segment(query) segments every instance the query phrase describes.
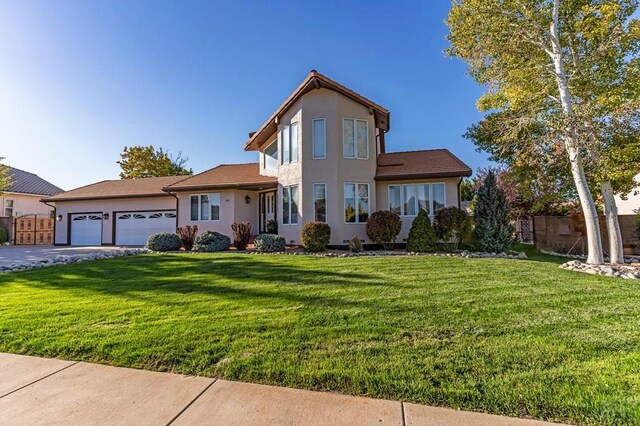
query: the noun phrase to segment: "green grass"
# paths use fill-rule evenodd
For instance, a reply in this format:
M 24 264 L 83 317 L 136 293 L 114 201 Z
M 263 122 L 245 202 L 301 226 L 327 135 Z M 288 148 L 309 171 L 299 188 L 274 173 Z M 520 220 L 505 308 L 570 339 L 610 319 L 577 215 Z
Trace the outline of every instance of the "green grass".
M 509 415 L 588 424 L 640 424 L 640 285 L 636 282 L 559 270 L 556 258 L 540 256 L 527 261 L 433 257 L 324 258 L 297 256 L 250 256 L 227 253 L 218 255 L 144 255 L 0 275 L 0 351 L 65 358 L 125 366 L 394 399 Z

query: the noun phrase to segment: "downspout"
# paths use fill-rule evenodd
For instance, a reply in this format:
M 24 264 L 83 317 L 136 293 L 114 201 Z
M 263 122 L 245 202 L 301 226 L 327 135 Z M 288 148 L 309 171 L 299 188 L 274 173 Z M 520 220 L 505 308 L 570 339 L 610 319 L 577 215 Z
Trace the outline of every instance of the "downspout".
M 460 191 L 462 180 L 463 182 L 463 178 L 462 175 L 459 179 L 457 186 L 458 200 L 458 208 L 461 209 L 461 195 Z
M 53 231 L 53 245 L 56 245 L 56 235 L 57 221 L 57 217 L 56 212 L 57 214 L 56 206 L 54 205 L 52 205 L 46 202 L 41 200 L 42 203 L 48 206 L 53 209 L 54 224 Z
M 177 231 L 179 220 L 179 200 L 178 196 L 170 191 L 165 190 L 169 195 L 175 198 L 176 202 L 176 229 Z

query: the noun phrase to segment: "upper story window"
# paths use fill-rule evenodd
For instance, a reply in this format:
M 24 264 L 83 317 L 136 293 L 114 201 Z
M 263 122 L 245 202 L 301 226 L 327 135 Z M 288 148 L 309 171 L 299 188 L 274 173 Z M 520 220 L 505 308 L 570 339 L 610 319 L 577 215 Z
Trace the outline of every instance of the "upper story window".
M 388 190 L 389 210 L 402 216 L 415 217 L 421 209 L 425 209 L 433 220 L 434 213 L 440 209 L 445 207 L 446 202 L 445 197 L 445 183 L 436 183 L 432 184 L 423 184 L 389 185 Z
M 283 225 L 293 225 L 298 224 L 298 209 L 299 201 L 298 188 L 297 184 L 292 186 L 284 187 L 282 189 L 282 204 L 283 210 L 282 215 Z
M 326 158 L 326 123 L 324 117 L 319 119 L 313 119 L 313 159 L 322 159 Z
M 364 120 L 345 118 L 343 120 L 343 158 L 367 159 L 369 158 L 368 127 L 368 122 Z
M 10 199 L 6 199 L 5 202 L 5 216 L 10 217 L 14 216 L 13 215 L 14 207 L 14 201 Z
M 281 164 L 287 164 L 292 163 L 298 161 L 298 123 L 296 122 L 288 125 L 283 128 L 280 132 L 280 136 L 282 147 L 282 159 Z
M 263 168 L 269 170 L 277 170 L 278 166 L 278 148 L 277 139 L 264 149 L 264 161 Z
M 369 184 L 365 183 L 344 183 L 344 198 L 345 220 L 346 223 L 365 223 L 369 215 Z
M 210 194 L 199 194 L 190 196 L 190 221 L 216 221 L 220 219 L 220 193 L 212 193 Z

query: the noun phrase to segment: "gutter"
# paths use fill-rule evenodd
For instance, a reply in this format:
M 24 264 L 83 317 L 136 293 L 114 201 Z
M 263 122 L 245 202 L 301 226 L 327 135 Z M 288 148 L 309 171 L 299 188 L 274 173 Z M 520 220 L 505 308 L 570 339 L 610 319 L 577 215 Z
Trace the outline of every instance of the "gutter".
M 179 220 L 179 199 L 177 195 L 163 188 L 163 190 L 171 196 L 175 198 L 176 202 L 176 229 L 177 231 Z

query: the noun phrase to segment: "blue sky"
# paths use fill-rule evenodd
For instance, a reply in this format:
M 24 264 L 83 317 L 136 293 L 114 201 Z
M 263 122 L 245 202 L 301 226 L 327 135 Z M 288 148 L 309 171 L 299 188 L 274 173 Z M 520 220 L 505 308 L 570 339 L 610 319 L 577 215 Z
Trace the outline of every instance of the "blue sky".
M 152 144 L 189 157 L 189 166 L 198 172 L 222 163 L 256 161 L 256 154 L 241 149 L 249 132 L 256 129 L 313 68 L 388 108 L 392 115 L 392 127 L 387 139 L 388 151 L 447 147 L 474 169 L 487 164 L 486 155 L 477 153 L 473 145 L 461 137 L 467 127 L 481 118 L 474 105 L 482 90 L 466 74 L 463 62 L 444 57 L 446 27 L 443 23 L 450 5 L 449 0 L 377 2 L 292 2 L 105 1 L 0 1 L 0 156 L 7 157 L 6 163 L 38 174 L 65 189 L 119 176 L 116 162 L 124 146 Z

